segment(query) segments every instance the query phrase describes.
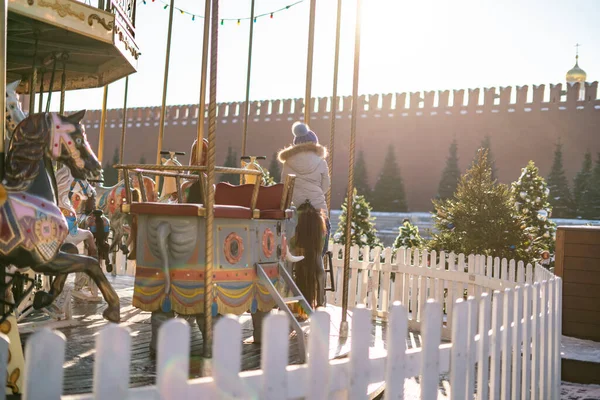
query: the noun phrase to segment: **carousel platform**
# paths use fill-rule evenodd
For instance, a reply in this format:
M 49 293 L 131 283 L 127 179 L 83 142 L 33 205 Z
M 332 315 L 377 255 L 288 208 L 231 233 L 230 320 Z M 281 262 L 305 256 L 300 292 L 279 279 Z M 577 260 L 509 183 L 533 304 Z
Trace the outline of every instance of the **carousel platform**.
M 93 378 L 95 335 L 108 323 L 100 316 L 107 303 L 88 303 L 73 298 L 73 321 L 67 324 L 63 324 L 50 322 L 50 327 L 61 331 L 67 339 L 66 352 L 64 363 L 64 395 L 88 393 L 92 392 Z M 149 350 L 151 332 L 150 313 L 140 311 L 131 305 L 133 293 L 133 278 L 125 276 L 108 277 L 121 299 L 121 325 L 129 328 L 133 337 L 130 376 L 130 387 L 137 387 L 155 384 L 156 372 L 156 363 Z M 244 314 L 239 318 L 243 325 L 242 370 L 251 370 L 260 369 L 261 353 L 261 346 L 253 343 L 253 332 L 250 314 Z M 329 305 L 327 309 L 331 316 L 331 331 L 329 355 L 330 359 L 346 357 L 350 354 L 350 341 L 339 338 L 339 333 L 341 318 L 341 308 Z M 190 323 L 192 327 L 190 368 L 189 377 L 196 378 L 206 375 L 205 371 L 210 368 L 202 357 L 202 336 L 196 324 Z M 373 321 L 371 355 L 385 355 L 386 325 L 385 321 Z M 45 315 L 35 311 L 21 322 L 30 326 L 34 323 L 37 328 L 44 325 Z M 300 360 L 295 340 L 290 340 L 289 364 L 299 364 Z M 384 388 L 383 382 L 370 386 L 369 391 L 374 397 L 381 393 Z M 410 333 L 407 339 L 408 347 L 418 347 L 419 335 Z M 22 344 L 24 348 L 31 332 L 21 333 Z M 73 278 L 69 277 L 67 285 L 73 285 Z M 310 334 L 307 323 L 304 334 Z M 348 319 L 351 323 L 351 313 Z

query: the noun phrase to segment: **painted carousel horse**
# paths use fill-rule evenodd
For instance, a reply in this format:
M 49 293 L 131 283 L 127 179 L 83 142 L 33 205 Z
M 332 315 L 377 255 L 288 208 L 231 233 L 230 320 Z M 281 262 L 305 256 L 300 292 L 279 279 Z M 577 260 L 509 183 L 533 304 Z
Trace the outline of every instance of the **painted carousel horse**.
M 77 248 L 79 244 L 84 243 L 88 255 L 92 257 L 98 257 L 98 251 L 95 238 L 91 230 L 79 228 L 78 219 L 76 212 L 70 201 L 69 197 L 71 185 L 74 179 L 69 168 L 65 166 L 61 166 L 56 173 L 56 177 L 58 192 L 58 199 L 59 207 L 63 213 L 68 224 L 69 234 L 65 240 L 65 243 L 71 243 L 76 247 L 71 251 L 76 254 L 79 252 Z M 83 273 L 76 273 L 74 291 L 88 300 L 97 298 L 97 288 L 89 282 L 89 278 Z M 89 290 L 90 295 L 83 292 L 85 286 Z
M 258 171 L 262 173 L 262 186 L 270 186 L 275 184 L 275 182 L 271 176 L 270 177 L 269 171 L 265 169 L 259 164 L 257 160 L 266 160 L 266 156 L 241 156 L 241 168 L 249 170 Z M 256 183 L 257 175 L 246 174 L 241 176 L 243 184 L 251 184 Z
M 325 219 L 322 213 L 311 205 L 310 201 L 306 200 L 297 210 L 297 214 L 298 218 L 294 236 L 290 241 L 290 246 L 294 253 L 305 257 L 294 264 L 295 280 L 296 284 L 303 294 L 307 301 L 313 308 L 320 307 L 325 305 L 325 292 L 326 276 L 323 263 L 323 253 L 326 237 L 326 230 Z
M 50 159 L 60 162 L 68 167 L 75 178 L 82 179 L 101 174 L 101 166 L 90 147 L 81 121 L 86 111 L 81 111 L 67 117 L 52 113 L 30 115 L 18 125 L 11 139 L 6 162 L 5 178 L 0 187 L 0 217 L 6 229 L 0 229 L 0 261 L 5 267 L 11 264 L 21 269 L 31 267 L 35 272 L 56 276 L 48 293 L 41 291 L 37 292 L 34 299 L 34 308 L 39 309 L 50 305 L 62 290 L 68 273 L 85 272 L 95 281 L 108 305 L 102 316 L 110 321 L 119 322 L 120 316 L 119 298 L 100 268 L 96 258 L 64 252 L 61 248 L 69 233 L 67 222 L 56 203 L 50 176 L 53 171 L 46 168 Z
M 131 233 L 132 220 L 129 215 L 121 212 L 121 206 L 126 200 L 126 194 L 124 180 L 111 187 L 105 187 L 98 184 L 94 187 L 87 181 L 75 179 L 71 188 L 71 200 L 79 214 L 85 215 L 86 227 L 96 231 L 96 228 L 89 224 L 93 223 L 100 227 L 100 217 L 104 222 L 104 227 L 109 226 L 113 233 L 112 241 L 108 252 L 113 254 L 113 264 L 116 264 L 116 254 L 118 250 L 122 251 L 124 255 L 128 255 L 134 244 L 134 237 Z M 148 202 L 156 202 L 155 183 L 151 178 L 143 177 L 143 182 L 146 192 Z M 131 186 L 137 194 L 140 186 L 137 176 L 131 177 Z M 93 219 L 88 218 L 92 210 L 100 210 L 109 220 L 101 218 L 100 213 L 96 211 Z M 123 241 L 127 235 L 127 241 Z M 83 209 L 87 207 L 87 212 Z M 97 232 L 102 232 L 102 230 L 97 230 Z M 112 274 L 117 274 L 114 270 Z

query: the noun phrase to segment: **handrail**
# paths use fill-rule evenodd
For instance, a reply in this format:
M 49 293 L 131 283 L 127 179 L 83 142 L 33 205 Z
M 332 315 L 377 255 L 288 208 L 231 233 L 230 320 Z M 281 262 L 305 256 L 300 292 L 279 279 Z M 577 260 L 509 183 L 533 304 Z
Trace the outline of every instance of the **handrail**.
M 171 165 L 139 164 L 115 164 L 112 168 L 119 169 L 124 169 L 128 170 L 139 169 L 149 171 L 182 171 L 207 172 L 207 166 L 179 166 Z M 249 170 L 240 168 L 226 167 L 222 167 L 216 166 L 214 170 L 219 173 L 230 174 L 244 174 L 262 176 L 262 172 L 254 170 Z

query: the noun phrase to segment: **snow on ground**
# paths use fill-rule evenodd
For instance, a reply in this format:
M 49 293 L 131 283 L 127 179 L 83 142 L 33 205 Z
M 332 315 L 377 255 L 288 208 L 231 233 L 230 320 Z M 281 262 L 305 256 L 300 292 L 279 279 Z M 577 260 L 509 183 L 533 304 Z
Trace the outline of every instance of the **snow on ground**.
M 570 337 L 563 335 L 561 341 L 561 358 L 571 359 L 572 360 L 585 361 L 597 363 L 600 363 L 600 342 L 597 342 Z M 597 399 L 600 399 L 599 395 Z
M 588 385 L 572 383 L 563 381 L 561 384 L 561 400 L 596 400 L 600 399 L 600 385 Z

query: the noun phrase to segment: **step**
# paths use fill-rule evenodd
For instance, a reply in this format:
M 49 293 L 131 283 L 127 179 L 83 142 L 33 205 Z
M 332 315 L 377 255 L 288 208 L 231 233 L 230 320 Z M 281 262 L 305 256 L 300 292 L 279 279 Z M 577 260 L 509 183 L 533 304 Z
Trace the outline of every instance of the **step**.
M 586 384 L 600 384 L 600 342 L 565 336 L 563 335 L 561 341 L 561 363 L 562 381 Z
M 303 296 L 297 296 L 293 297 L 285 298 L 283 299 L 284 303 L 288 304 L 292 303 L 296 303 L 302 300 L 303 300 Z

